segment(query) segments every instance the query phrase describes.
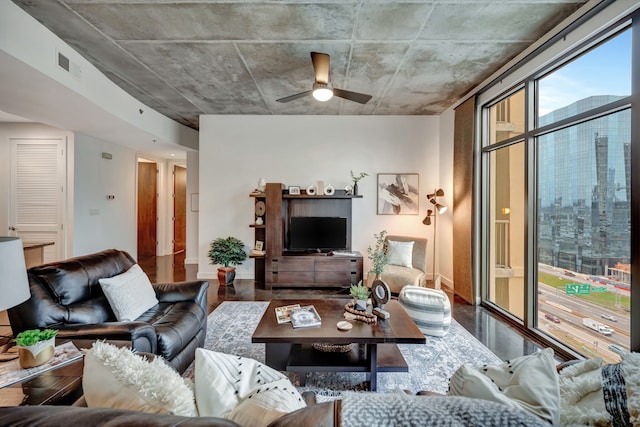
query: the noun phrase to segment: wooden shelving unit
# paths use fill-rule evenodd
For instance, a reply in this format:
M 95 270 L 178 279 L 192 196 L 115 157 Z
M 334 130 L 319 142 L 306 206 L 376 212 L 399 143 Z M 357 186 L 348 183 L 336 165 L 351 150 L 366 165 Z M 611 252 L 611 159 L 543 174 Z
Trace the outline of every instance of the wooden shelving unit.
M 363 277 L 363 256 L 356 252 L 354 256 L 328 256 L 308 254 L 300 255 L 285 254 L 285 237 L 288 231 L 289 218 L 293 216 L 337 216 L 347 218 L 347 246 L 351 247 L 352 201 L 363 196 L 346 194 L 345 190 L 336 190 L 333 195 L 307 195 L 305 191 L 299 195 L 289 195 L 281 183 L 267 183 L 265 193 L 250 195 L 258 201 L 264 201 L 266 205 L 263 225 L 252 224 L 257 239 L 265 242 L 266 256 L 255 256 L 255 275 L 257 284 L 267 289 L 274 287 L 282 287 L 345 286 L 357 283 Z

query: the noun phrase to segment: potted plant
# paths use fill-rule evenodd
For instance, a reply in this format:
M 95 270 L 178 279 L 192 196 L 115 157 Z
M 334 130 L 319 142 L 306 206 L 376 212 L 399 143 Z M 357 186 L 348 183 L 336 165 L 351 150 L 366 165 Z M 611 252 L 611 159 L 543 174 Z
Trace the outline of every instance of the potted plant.
M 387 230 L 383 230 L 379 233 L 374 235 L 375 240 L 376 238 L 376 243 L 373 249 L 370 245 L 367 250 L 369 259 L 372 263 L 371 270 L 370 268 L 369 273 L 374 275 L 374 280 L 379 279 L 384 267 L 388 263 L 388 258 L 385 241 L 385 237 L 387 234 Z
M 362 280 L 360 280 L 357 285 L 351 285 L 350 290 L 350 295 L 354 298 L 355 302 L 354 309 L 361 311 L 365 311 L 367 306 L 367 301 L 369 297 L 369 293 L 370 291 L 368 287 L 364 286 Z
M 208 254 L 212 264 L 222 265 L 218 270 L 218 278 L 220 285 L 232 284 L 235 277 L 235 265 L 240 265 L 247 257 L 243 242 L 236 238 L 231 236 L 226 238 L 218 238 L 211 242 L 210 250 Z
M 19 350 L 19 363 L 22 368 L 29 368 L 41 365 L 51 359 L 54 355 L 56 330 L 48 329 L 41 330 L 36 329 L 20 332 L 15 339 L 16 346 Z
M 353 184 L 353 195 L 358 195 L 358 181 L 365 177 L 366 176 L 368 176 L 368 173 L 364 172 L 359 173 L 361 174 L 355 175 L 353 171 L 352 170 L 350 171 Z

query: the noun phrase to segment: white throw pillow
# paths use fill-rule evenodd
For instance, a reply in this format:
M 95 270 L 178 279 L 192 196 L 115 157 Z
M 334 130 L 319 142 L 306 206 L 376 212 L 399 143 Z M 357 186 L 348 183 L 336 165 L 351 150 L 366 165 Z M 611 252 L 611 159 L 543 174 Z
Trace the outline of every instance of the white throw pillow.
M 559 421 L 560 409 L 560 399 L 559 380 L 551 347 L 539 352 L 517 358 L 497 366 L 485 366 L 478 369 L 464 364 L 451 376 L 448 396 L 462 396 L 485 399 L 505 404 L 512 407 L 527 410 L 553 425 L 557 425 Z
M 129 348 L 120 348 L 98 340 L 89 351 L 85 352 L 83 376 L 83 390 L 88 407 L 99 407 L 132 410 L 145 412 L 186 416 L 197 416 L 193 390 L 188 381 L 183 378 L 161 358 L 157 357 L 150 361 L 143 357 L 135 354 Z
M 306 407 L 306 403 L 298 391 L 282 373 L 252 359 L 197 348 L 195 359 L 195 396 L 200 416 L 224 417 L 246 427 L 259 426 L 266 426 L 276 419 L 295 410 Z
M 158 303 L 157 297 L 148 277 L 137 263 L 130 268 L 130 269 L 123 273 L 112 277 L 99 279 L 100 285 L 118 321 L 133 321 L 146 311 Z
M 412 268 L 412 257 L 413 251 L 414 241 L 402 242 L 404 241 L 397 241 L 387 240 L 387 248 L 388 264 L 396 265 L 405 267 Z

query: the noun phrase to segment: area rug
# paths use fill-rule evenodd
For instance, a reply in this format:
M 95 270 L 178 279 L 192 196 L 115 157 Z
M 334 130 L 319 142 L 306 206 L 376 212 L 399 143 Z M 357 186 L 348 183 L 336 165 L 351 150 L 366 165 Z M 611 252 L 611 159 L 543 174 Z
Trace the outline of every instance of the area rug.
M 398 345 L 409 367 L 409 371 L 405 373 L 378 373 L 378 392 L 394 392 L 400 390 L 409 390 L 414 393 L 423 390 L 446 393 L 449 379 L 456 369 L 463 364 L 477 365 L 501 363 L 500 359 L 453 319 L 450 330 L 445 337 L 428 337 L 425 345 L 405 344 Z M 264 363 L 265 359 L 265 344 L 251 344 L 251 337 L 269 302 L 235 302 L 225 301 L 209 315 L 205 343 L 205 349 L 252 358 Z M 348 390 L 362 391 L 367 389 L 365 373 L 339 373 L 311 372 L 306 374 L 306 385 L 298 390 L 320 392 Z M 295 385 L 299 385 L 299 374 L 285 373 Z M 193 378 L 193 366 L 185 372 L 185 376 Z

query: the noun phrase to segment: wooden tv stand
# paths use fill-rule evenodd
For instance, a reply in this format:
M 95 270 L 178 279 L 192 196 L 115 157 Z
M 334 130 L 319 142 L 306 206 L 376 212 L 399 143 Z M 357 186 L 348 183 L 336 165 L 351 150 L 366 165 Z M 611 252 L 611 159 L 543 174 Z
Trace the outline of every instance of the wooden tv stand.
M 265 206 L 263 225 L 252 224 L 257 240 L 264 241 L 265 255 L 254 256 L 256 283 L 266 289 L 277 287 L 340 287 L 356 284 L 363 278 L 363 256 L 354 250 L 354 255 L 298 254 L 285 253 L 285 237 L 288 232 L 289 219 L 293 216 L 318 216 L 347 218 L 347 247 L 351 247 L 352 213 L 352 200 L 363 196 L 347 195 L 344 190 L 337 190 L 331 195 L 309 195 L 303 190 L 300 195 L 290 195 L 281 183 L 267 183 L 264 193 L 252 194 L 256 204 L 262 202 Z
M 272 287 L 298 287 L 321 286 L 333 286 L 357 284 L 362 279 L 363 271 L 363 257 L 358 251 L 353 256 L 312 254 L 290 255 L 285 255 L 278 257 L 269 257 L 265 276 L 266 282 Z

